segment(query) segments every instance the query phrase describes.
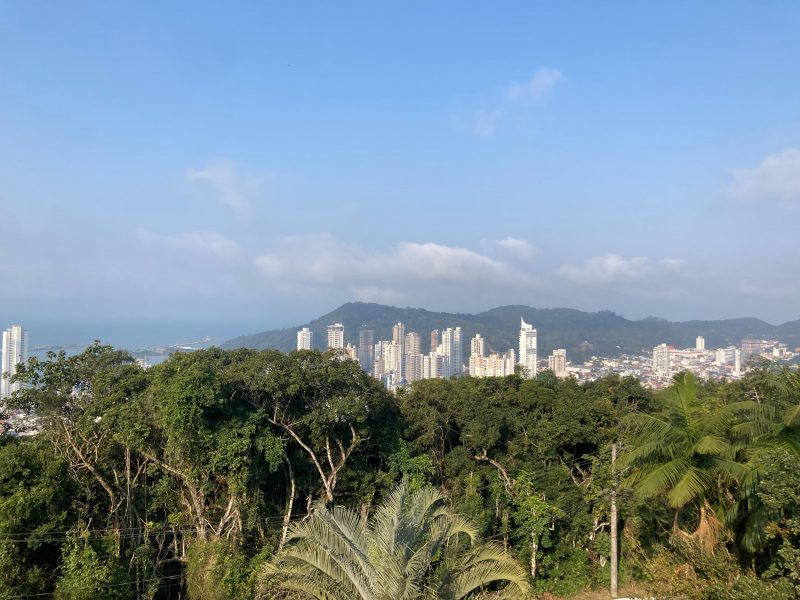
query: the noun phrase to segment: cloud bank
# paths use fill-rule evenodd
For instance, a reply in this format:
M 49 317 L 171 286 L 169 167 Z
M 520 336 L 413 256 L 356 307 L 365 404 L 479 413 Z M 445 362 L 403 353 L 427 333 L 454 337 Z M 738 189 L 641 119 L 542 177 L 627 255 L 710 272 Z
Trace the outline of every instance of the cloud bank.
M 667 258 L 655 261 L 648 258 L 640 256 L 625 258 L 617 254 L 607 254 L 590 258 L 581 265 L 562 265 L 557 272 L 565 279 L 575 284 L 583 286 L 601 286 L 641 280 L 648 276 L 679 271 L 683 265 L 683 261 L 671 258 Z
M 757 201 L 767 201 L 800 202 L 800 149 L 790 148 L 782 152 L 768 156 L 761 161 L 756 167 L 750 168 L 737 169 L 732 172 L 733 180 L 729 190 L 734 197 L 746 200 Z

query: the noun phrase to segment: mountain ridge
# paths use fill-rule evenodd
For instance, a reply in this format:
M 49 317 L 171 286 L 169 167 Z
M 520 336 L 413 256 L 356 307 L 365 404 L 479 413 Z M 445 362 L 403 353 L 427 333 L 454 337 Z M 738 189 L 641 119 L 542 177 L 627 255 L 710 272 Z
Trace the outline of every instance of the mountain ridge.
M 375 303 L 348 302 L 328 313 L 301 325 L 240 336 L 227 341 L 221 347 L 228 349 L 243 347 L 289 351 L 296 347 L 296 331 L 303 327 L 310 327 L 314 334 L 314 347 L 323 348 L 326 343 L 326 328 L 330 323 L 341 322 L 345 328 L 345 342 L 358 345 L 358 329 L 374 329 L 375 341 L 391 338 L 391 326 L 398 321 L 404 322 L 407 332 L 415 331 L 421 335 L 423 353 L 430 351 L 430 330 L 461 326 L 465 356 L 469 351 L 469 340 L 478 332 L 484 337 L 488 348 L 499 351 L 518 347 L 519 318 L 523 318 L 538 329 L 539 356 L 544 357 L 556 348 L 566 348 L 570 360 L 580 362 L 592 355 L 612 356 L 648 352 L 657 344 L 664 342 L 680 347 L 693 347 L 697 335 L 705 336 L 707 349 L 728 346 L 749 337 L 780 340 L 792 347 L 800 346 L 800 319 L 774 326 L 760 319 L 747 317 L 713 320 L 670 321 L 656 317 L 630 320 L 609 310 L 587 312 L 569 308 L 538 308 L 522 305 L 509 305 L 492 308 L 476 314 L 436 312 L 420 308 L 387 306 Z

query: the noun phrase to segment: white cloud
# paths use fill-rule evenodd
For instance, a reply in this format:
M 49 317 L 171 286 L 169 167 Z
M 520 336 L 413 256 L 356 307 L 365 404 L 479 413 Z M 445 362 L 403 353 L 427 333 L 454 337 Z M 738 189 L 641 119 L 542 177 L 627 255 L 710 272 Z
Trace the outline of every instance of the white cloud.
M 516 83 L 509 86 L 506 91 L 507 98 L 514 100 L 540 97 L 564 79 L 562 73 L 557 69 L 546 67 L 539 67 L 530 80 L 520 83 Z
M 253 201 L 260 191 L 262 184 L 262 179 L 252 174 L 245 172 L 232 161 L 227 160 L 213 162 L 202 168 L 198 169 L 191 168 L 186 170 L 186 178 L 191 183 L 204 184 L 211 189 L 215 201 L 227 206 L 240 216 L 247 217 L 252 213 Z
M 536 250 L 534 246 L 527 241 L 519 238 L 508 237 L 501 240 L 482 240 L 482 246 L 486 249 L 493 250 L 498 249 L 505 253 L 509 254 L 521 259 L 529 259 L 536 255 Z
M 529 80 L 519 83 L 514 83 L 507 86 L 504 95 L 493 108 L 473 111 L 469 120 L 470 128 L 475 135 L 484 138 L 491 137 L 505 120 L 514 118 L 516 113 L 526 107 L 526 100 L 542 99 L 560 82 L 564 80 L 564 76 L 558 69 L 547 67 L 539 67 Z
M 241 258 L 243 254 L 241 247 L 235 242 L 213 231 L 198 231 L 166 235 L 157 234 L 143 228 L 139 233 L 139 239 L 145 246 L 169 250 L 184 255 L 230 261 Z
M 516 286 L 534 285 L 537 281 L 528 274 L 516 270 L 500 261 L 466 248 L 432 243 L 400 242 L 386 251 L 370 251 L 355 245 L 342 242 L 328 234 L 281 237 L 271 251 L 256 258 L 256 265 L 265 276 L 282 283 L 291 282 L 315 286 L 335 285 L 346 286 L 363 297 L 395 294 L 395 287 L 432 284 L 463 285 L 470 286 L 478 284 Z
M 755 200 L 800 201 L 800 149 L 793 148 L 764 158 L 758 166 L 748 169 L 737 169 L 732 172 L 733 182 L 728 190 L 733 196 L 747 200 Z
M 625 258 L 617 254 L 606 254 L 590 258 L 581 265 L 562 265 L 557 272 L 566 279 L 578 285 L 599 286 L 622 282 L 630 282 L 642 279 L 660 270 L 677 271 L 683 267 L 683 260 L 668 258 L 655 262 L 645 257 Z

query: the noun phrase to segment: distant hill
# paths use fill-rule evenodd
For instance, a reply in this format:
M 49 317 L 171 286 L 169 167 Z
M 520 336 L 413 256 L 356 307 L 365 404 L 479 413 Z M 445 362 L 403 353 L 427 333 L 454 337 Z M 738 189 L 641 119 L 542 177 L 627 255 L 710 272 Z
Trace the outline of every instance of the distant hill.
M 693 347 L 697 335 L 705 336 L 707 348 L 728 346 L 749 337 L 780 340 L 794 347 L 800 346 L 800 320 L 789 322 L 776 326 L 754 318 L 744 318 L 709 321 L 672 322 L 654 317 L 632 321 L 609 311 L 591 313 L 567 308 L 541 309 L 525 306 L 503 306 L 477 314 L 443 313 L 414 308 L 400 308 L 372 303 L 347 303 L 331 312 L 310 322 L 293 327 L 237 337 L 223 344 L 223 348 L 245 347 L 289 351 L 295 349 L 297 329 L 307 326 L 313 330 L 315 347 L 325 348 L 327 326 L 335 322 L 343 322 L 345 329 L 345 342 L 358 345 L 358 329 L 374 329 L 376 340 L 391 339 L 391 326 L 398 321 L 404 322 L 406 332 L 415 331 L 421 335 L 423 352 L 430 351 L 430 330 L 461 326 L 465 356 L 469 351 L 469 340 L 478 332 L 485 338 L 489 348 L 499 351 L 516 348 L 521 317 L 538 328 L 539 356 L 544 357 L 557 348 L 566 348 L 570 360 L 579 362 L 593 355 L 613 356 L 625 353 L 649 353 L 655 345 L 664 342 L 680 347 Z

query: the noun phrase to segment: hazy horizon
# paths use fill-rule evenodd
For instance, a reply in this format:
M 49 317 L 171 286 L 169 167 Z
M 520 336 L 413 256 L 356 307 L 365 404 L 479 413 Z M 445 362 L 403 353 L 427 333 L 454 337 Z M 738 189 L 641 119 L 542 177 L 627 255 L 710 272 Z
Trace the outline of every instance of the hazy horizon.
M 159 317 L 115 317 L 80 318 L 73 316 L 65 318 L 51 317 L 26 317 L 2 325 L 22 324 L 29 333 L 29 343 L 32 348 L 44 346 L 61 346 L 71 344 L 87 345 L 96 339 L 112 346 L 134 350 L 182 344 L 208 336 L 212 338 L 211 344 L 218 345 L 237 337 L 272 330 L 297 327 L 317 319 L 335 310 L 342 305 L 332 306 L 318 314 L 310 314 L 293 319 L 283 318 L 264 319 L 222 320 L 210 316 L 179 319 Z M 415 306 L 394 305 L 386 304 L 401 309 L 407 308 L 454 314 L 478 314 L 504 305 L 490 306 L 470 312 Z M 599 310 L 609 310 L 631 321 L 649 317 L 666 318 L 659 315 L 633 316 L 609 309 Z M 546 306 L 524 305 L 537 309 L 575 309 L 568 306 Z M 670 321 L 712 321 L 721 319 L 709 318 L 668 319 Z M 774 322 L 761 319 L 772 325 L 781 325 L 787 321 Z M 746 314 L 728 318 L 757 318 Z

